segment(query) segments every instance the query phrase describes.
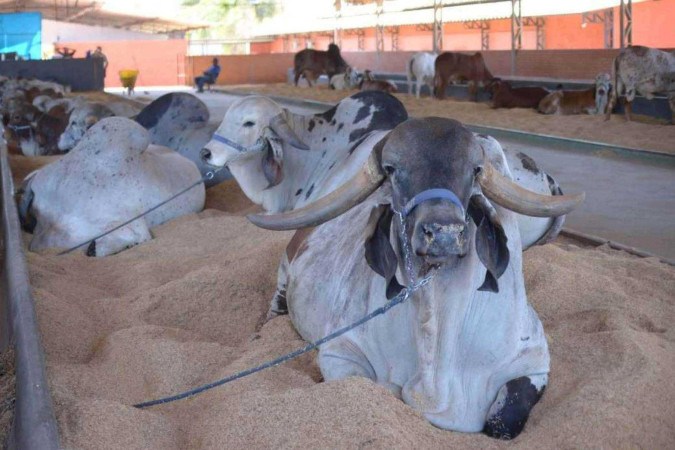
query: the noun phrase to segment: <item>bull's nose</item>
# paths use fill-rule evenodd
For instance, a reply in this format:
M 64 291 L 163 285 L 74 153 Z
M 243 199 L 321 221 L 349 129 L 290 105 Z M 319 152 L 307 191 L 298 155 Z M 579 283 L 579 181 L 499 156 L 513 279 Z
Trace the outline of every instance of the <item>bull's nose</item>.
M 414 247 L 415 251 L 418 256 L 437 258 L 446 258 L 452 255 L 463 255 L 466 251 L 465 225 L 462 223 L 454 223 L 446 224 L 433 222 L 419 223 L 414 241 Z
M 210 160 L 212 155 L 210 150 L 206 148 L 203 148 L 200 152 L 200 156 L 202 160 L 202 161 L 207 162 Z

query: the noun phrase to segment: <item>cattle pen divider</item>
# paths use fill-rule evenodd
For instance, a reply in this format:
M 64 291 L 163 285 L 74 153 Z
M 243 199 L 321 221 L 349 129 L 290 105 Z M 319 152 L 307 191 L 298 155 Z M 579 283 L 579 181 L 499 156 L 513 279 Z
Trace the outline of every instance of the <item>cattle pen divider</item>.
M 1 443 L 10 449 L 29 450 L 50 450 L 59 448 L 58 433 L 46 376 L 44 356 L 31 289 L 18 214 L 14 198 L 14 189 L 6 145 L 0 141 L 0 174 L 2 189 L 2 218 L 0 222 L 2 227 L 2 299 L 0 303 L 0 350 L 5 351 L 13 345 L 15 357 L 15 401 L 12 428 L 6 443 Z

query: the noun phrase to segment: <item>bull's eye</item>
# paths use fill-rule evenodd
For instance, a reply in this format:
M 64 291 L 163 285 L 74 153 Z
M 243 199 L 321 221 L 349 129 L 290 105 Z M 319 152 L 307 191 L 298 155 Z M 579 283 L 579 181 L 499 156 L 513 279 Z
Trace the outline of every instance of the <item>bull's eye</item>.
M 483 169 L 482 166 L 478 166 L 474 168 L 474 176 L 477 176 L 482 170 Z
M 243 123 L 243 126 L 246 127 L 251 127 L 255 125 L 256 124 L 252 121 L 247 121 Z
M 384 164 L 383 167 L 384 170 L 388 176 L 392 176 L 395 172 L 396 170 L 394 166 L 388 164 Z

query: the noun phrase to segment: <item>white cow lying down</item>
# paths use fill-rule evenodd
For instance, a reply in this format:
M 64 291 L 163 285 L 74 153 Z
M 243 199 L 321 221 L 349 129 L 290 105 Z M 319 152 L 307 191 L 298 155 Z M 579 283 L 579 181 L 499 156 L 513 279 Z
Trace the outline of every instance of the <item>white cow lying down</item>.
M 128 220 L 196 182 L 201 176 L 195 164 L 167 147 L 150 145 L 149 133 L 137 123 L 126 118 L 112 117 L 101 120 L 88 131 L 74 149 L 57 161 L 29 175 L 24 182 L 24 191 L 19 203 L 20 214 L 25 228 L 34 233 L 29 250 L 38 251 L 50 248 L 68 248 L 83 242 Z M 90 256 L 106 256 L 151 239 L 150 228 L 180 216 L 201 211 L 205 200 L 205 189 L 202 183 L 153 212 L 106 236 L 80 248 Z

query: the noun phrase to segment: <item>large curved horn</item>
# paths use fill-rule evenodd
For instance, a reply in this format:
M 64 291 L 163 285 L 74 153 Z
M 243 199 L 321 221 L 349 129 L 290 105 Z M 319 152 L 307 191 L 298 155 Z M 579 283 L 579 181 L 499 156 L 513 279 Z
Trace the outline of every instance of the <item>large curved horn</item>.
M 339 188 L 328 195 L 302 208 L 284 213 L 269 215 L 256 214 L 246 216 L 252 223 L 262 228 L 273 230 L 289 230 L 319 225 L 340 215 L 358 204 L 370 195 L 383 182 L 385 177 L 380 168 L 375 152 L 372 152 L 368 160 L 356 175 Z
M 292 129 L 286 120 L 282 112 L 271 118 L 269 127 L 284 140 L 291 144 L 294 147 L 304 150 L 309 150 L 309 146 L 302 141 Z
M 477 178 L 483 192 L 486 196 L 498 204 L 517 213 L 537 217 L 552 217 L 559 216 L 569 213 L 584 200 L 585 194 L 547 196 L 535 193 L 520 186 L 502 174 L 487 161 Z

